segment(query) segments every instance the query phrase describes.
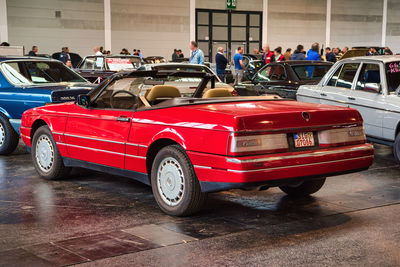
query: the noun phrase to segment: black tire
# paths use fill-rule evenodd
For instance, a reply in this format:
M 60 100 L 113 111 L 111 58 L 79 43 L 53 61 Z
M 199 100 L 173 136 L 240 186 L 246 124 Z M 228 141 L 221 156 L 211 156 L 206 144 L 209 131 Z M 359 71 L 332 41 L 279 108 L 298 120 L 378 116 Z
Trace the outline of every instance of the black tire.
M 48 180 L 54 180 L 67 177 L 70 171 L 70 168 L 65 167 L 62 159 L 49 127 L 46 125 L 42 126 L 34 133 L 32 141 L 32 151 L 31 155 L 36 170 L 40 176 Z M 47 165 L 42 165 L 39 159 L 38 150 L 38 142 L 43 142 L 50 147 L 50 153 L 44 153 L 52 159 L 50 160 L 51 164 Z
M 18 145 L 19 140 L 19 136 L 17 132 L 14 130 L 7 117 L 0 113 L 0 155 L 6 155 L 10 154 L 15 151 Z
M 283 186 L 279 187 L 282 191 L 291 196 L 300 197 L 302 197 L 310 195 L 314 193 L 315 193 L 321 189 L 325 182 L 326 178 L 322 178 L 322 179 L 309 180 L 305 181 L 299 185 L 297 186 Z
M 394 144 L 393 148 L 393 152 L 395 159 L 397 163 L 400 163 L 400 133 L 398 134 L 397 134 Z
M 206 201 L 207 194 L 202 192 L 196 175 L 193 167 L 188 157 L 183 149 L 178 145 L 171 145 L 160 150 L 154 159 L 151 172 L 151 181 L 153 194 L 159 206 L 166 214 L 174 216 L 188 216 L 200 210 Z M 164 184 L 164 188 L 180 188 L 176 198 L 167 199 L 168 189 L 164 190 L 167 193 L 163 193 L 163 188 L 162 184 Z M 176 173 L 180 174 L 179 179 L 167 178 L 172 172 L 167 172 L 166 175 L 162 175 L 163 169 L 172 168 Z M 167 183 L 168 180 L 176 181 L 172 185 Z M 180 182 L 179 187 L 178 184 L 178 179 Z M 165 184 L 161 182 L 165 180 Z M 176 195 L 173 192 L 172 195 Z

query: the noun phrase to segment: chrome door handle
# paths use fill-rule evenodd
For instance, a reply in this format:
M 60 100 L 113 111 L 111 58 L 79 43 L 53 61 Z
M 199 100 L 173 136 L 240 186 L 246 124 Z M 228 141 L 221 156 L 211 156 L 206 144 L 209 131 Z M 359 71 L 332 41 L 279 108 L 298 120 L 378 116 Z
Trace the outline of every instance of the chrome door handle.
M 324 96 L 328 96 L 324 93 L 320 93 L 320 95 L 326 97 Z
M 119 118 L 118 116 L 116 120 L 122 122 L 129 122 L 130 120 L 130 118 L 121 116 Z
M 357 100 L 353 97 L 348 97 L 349 100 Z

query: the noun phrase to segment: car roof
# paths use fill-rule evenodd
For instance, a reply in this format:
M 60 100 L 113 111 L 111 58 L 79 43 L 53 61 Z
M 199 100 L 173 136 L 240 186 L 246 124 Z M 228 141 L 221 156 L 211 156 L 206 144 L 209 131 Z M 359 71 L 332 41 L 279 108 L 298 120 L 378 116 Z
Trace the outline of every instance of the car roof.
M 377 61 L 385 63 L 390 62 L 396 61 L 400 61 L 400 55 L 379 55 L 377 56 L 369 56 L 355 57 L 344 59 L 342 60 L 351 61 L 358 61 L 362 60 L 369 61 Z
M 290 61 L 272 62 L 267 65 L 274 64 L 279 64 L 296 65 L 333 65 L 333 63 L 324 61 L 319 61 L 301 60 L 288 60 Z
M 32 60 L 49 61 L 59 61 L 54 59 L 42 57 L 24 56 L 0 56 L 0 61 L 15 60 Z

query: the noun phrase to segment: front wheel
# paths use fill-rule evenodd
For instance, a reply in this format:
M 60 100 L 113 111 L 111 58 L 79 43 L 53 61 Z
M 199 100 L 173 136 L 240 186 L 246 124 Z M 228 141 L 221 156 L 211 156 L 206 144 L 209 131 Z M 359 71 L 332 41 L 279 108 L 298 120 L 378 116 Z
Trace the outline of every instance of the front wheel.
M 9 121 L 8 118 L 1 114 L 0 115 L 0 155 L 6 155 L 10 154 L 15 150 L 18 145 L 19 139 L 19 137 L 16 131 L 14 130 Z
M 70 168 L 65 167 L 58 149 L 51 132 L 47 125 L 41 127 L 34 133 L 32 141 L 32 151 L 31 155 L 35 168 L 39 175 L 48 180 L 53 180 L 66 177 L 69 174 Z
M 321 189 L 325 182 L 326 178 L 322 178 L 320 179 L 310 180 L 302 182 L 300 185 L 292 186 L 289 185 L 285 186 L 281 186 L 280 189 L 287 194 L 291 196 L 301 197 L 310 195 L 314 193 L 315 193 Z
M 151 173 L 151 183 L 154 196 L 161 210 L 170 215 L 177 216 L 186 216 L 194 213 L 201 209 L 206 199 L 206 193 L 201 192 L 200 186 L 192 165 L 184 150 L 179 145 L 172 145 L 164 148 L 159 151 L 154 160 Z

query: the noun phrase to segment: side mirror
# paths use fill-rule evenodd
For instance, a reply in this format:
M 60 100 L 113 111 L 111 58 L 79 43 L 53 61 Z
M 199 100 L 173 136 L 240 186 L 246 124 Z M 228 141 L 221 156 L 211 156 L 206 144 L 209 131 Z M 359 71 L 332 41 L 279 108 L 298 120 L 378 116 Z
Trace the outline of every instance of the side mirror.
M 86 107 L 86 108 L 89 107 L 90 103 L 90 96 L 88 95 L 78 95 L 76 99 L 76 103 L 79 105 Z
M 366 83 L 364 87 L 364 90 L 367 91 L 371 91 L 376 93 L 380 93 L 381 91 L 381 85 L 378 83 Z

